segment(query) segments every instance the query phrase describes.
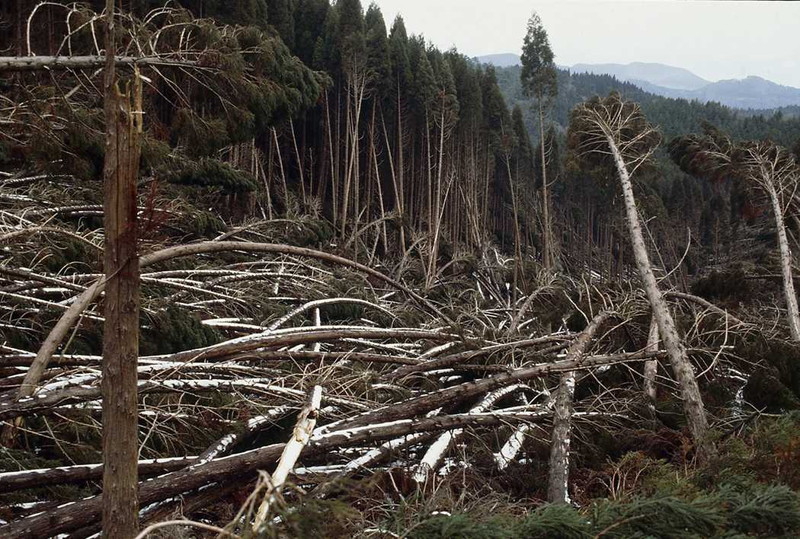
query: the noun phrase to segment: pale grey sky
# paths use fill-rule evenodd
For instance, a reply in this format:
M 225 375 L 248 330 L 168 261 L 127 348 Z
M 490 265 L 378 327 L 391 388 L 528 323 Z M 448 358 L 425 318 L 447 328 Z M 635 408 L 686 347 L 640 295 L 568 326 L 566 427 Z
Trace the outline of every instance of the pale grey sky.
M 800 87 L 800 2 L 763 1 L 633 0 L 377 0 L 389 27 L 397 13 L 402 13 L 409 33 L 423 34 L 440 49 L 455 47 L 468 56 L 508 52 L 519 53 L 530 13 L 537 10 L 547 30 L 558 64 L 656 62 L 683 67 L 711 81 L 757 75 L 785 85 Z M 371 0 L 362 0 L 365 8 Z

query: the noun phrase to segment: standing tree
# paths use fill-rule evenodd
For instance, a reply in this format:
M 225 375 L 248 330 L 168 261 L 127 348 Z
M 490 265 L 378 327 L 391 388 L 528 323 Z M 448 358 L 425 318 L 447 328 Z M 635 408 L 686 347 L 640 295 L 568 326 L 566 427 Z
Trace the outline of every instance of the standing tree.
M 104 269 L 106 277 L 102 374 L 103 518 L 103 536 L 123 539 L 135 537 L 138 527 L 138 425 L 137 372 L 139 349 L 139 264 L 137 252 L 137 187 L 142 127 L 142 91 L 138 68 L 134 67 L 134 77 L 122 86 L 116 72 L 116 43 L 115 0 L 107 0 L 105 9 L 104 108 L 105 125 L 104 188 Z
M 619 94 L 613 93 L 605 99 L 595 98 L 576 107 L 572 112 L 569 137 L 571 145 L 584 156 L 592 155 L 611 160 L 616 171 L 623 193 L 627 225 L 633 249 L 636 265 L 676 379 L 681 389 L 684 410 L 691 433 L 701 458 L 707 456 L 711 448 L 707 435 L 708 428 L 706 414 L 696 378 L 685 348 L 678 334 L 674 320 L 656 280 L 644 240 L 633 190 L 631 177 L 649 159 L 661 140 L 660 134 L 647 121 L 637 104 L 623 101 Z
M 406 105 L 404 96 L 408 94 L 412 76 L 409 57 L 407 32 L 402 18 L 399 14 L 394 21 L 389 34 L 389 49 L 391 74 L 389 79 L 394 97 L 393 102 L 395 122 L 394 139 L 394 151 L 390 153 L 390 159 L 393 154 L 392 163 L 392 171 L 393 187 L 395 195 L 395 210 L 399 217 L 399 240 L 402 251 L 406 250 L 406 228 L 408 219 L 405 209 L 406 194 L 405 179 L 405 143 L 408 138 L 404 120 Z M 385 132 L 388 147 L 389 135 Z
M 524 39 L 521 59 L 522 67 L 520 74 L 524 95 L 534 98 L 539 120 L 539 142 L 541 157 L 542 173 L 543 247 L 543 262 L 546 270 L 550 270 L 554 264 L 553 247 L 553 237 L 550 210 L 546 164 L 546 154 L 545 131 L 544 127 L 546 110 L 551 106 L 553 100 L 557 94 L 557 73 L 554 61 L 554 56 L 548 40 L 547 33 L 538 14 L 534 12 L 527 23 L 527 32 Z
M 142 95 L 141 80 L 136 69 L 133 81 L 127 83 L 125 91 L 121 91 L 115 67 L 115 1 L 106 0 L 106 57 L 104 80 L 104 109 L 106 128 L 104 172 L 104 227 L 105 231 L 104 266 L 106 278 L 102 381 L 103 463 L 103 532 L 105 537 L 123 539 L 136 536 L 138 525 L 138 425 L 137 372 L 139 349 L 139 262 L 137 252 L 137 192 L 142 124 Z

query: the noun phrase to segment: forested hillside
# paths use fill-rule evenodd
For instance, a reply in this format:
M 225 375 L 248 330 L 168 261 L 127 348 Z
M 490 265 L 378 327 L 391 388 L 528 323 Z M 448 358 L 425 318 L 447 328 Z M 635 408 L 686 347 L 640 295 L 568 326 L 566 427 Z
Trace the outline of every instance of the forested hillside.
M 589 73 L 572 73 L 568 70 L 558 69 L 559 93 L 554 106 L 553 121 L 566 130 L 569 119 L 569 113 L 575 105 L 595 95 L 606 95 L 612 91 L 618 91 L 627 98 L 640 103 L 648 118 L 661 129 L 666 138 L 672 138 L 681 134 L 699 131 L 704 121 L 712 123 L 738 139 L 751 139 L 770 138 L 781 144 L 792 146 L 800 137 L 800 119 L 792 106 L 780 111 L 771 110 L 761 111 L 733 109 L 715 102 L 703 103 L 688 100 L 663 97 L 648 92 L 633 83 L 621 81 L 612 76 Z M 496 68 L 497 78 L 505 99 L 510 105 L 527 103 L 520 82 L 520 66 Z M 534 124 L 532 118 L 527 122 L 532 129 Z
M 796 211 L 800 178 L 800 119 L 785 113 L 767 116 L 652 95 L 607 76 L 575 75 L 556 69 L 545 26 L 534 13 L 523 41 L 522 66 L 497 69 L 481 65 L 454 50 L 440 51 L 398 18 L 387 22 L 378 5 L 352 0 L 132 1 L 0 3 L 0 535 L 6 537 L 404 537 L 791 536 L 800 532 L 800 415 L 800 317 L 793 281 L 800 226 Z

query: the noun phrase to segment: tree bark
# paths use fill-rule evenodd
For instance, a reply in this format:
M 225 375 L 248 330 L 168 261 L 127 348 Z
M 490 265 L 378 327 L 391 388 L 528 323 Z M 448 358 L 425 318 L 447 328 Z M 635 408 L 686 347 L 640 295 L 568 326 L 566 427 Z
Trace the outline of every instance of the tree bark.
M 559 387 L 555 396 L 553 426 L 551 437 L 551 447 L 548 476 L 548 501 L 552 503 L 569 503 L 570 499 L 568 494 L 569 476 L 569 456 L 571 441 L 573 402 L 576 380 L 574 371 L 567 371 L 561 375 Z M 566 354 L 567 358 L 571 360 L 580 360 L 583 356 L 594 335 L 602 325 L 610 317 L 610 312 L 605 311 L 598 314 L 571 345 Z
M 549 203 L 549 199 L 546 169 L 546 156 L 544 134 L 544 114 L 542 102 L 542 97 L 540 94 L 539 101 L 540 152 L 541 150 L 542 169 L 543 225 L 544 230 L 543 239 L 543 260 L 545 270 L 549 272 L 552 268 L 553 264 L 552 249 L 552 233 L 550 221 Z
M 137 534 L 138 526 L 137 472 L 138 446 L 137 372 L 139 345 L 139 259 L 137 253 L 137 190 L 142 122 L 141 103 L 141 82 L 136 71 L 133 84 L 121 93 L 115 71 L 115 58 L 107 54 L 104 79 L 106 136 L 104 172 L 104 195 L 105 265 L 106 283 L 102 378 L 103 514 L 103 536 L 116 539 L 134 538 Z M 114 0 L 106 0 L 106 51 L 115 51 Z
M 798 303 L 793 281 L 792 272 L 792 255 L 789 244 L 784 221 L 783 209 L 776 191 L 771 184 L 767 184 L 767 190 L 773 209 L 780 252 L 781 269 L 784 293 L 787 305 L 787 316 L 789 324 L 791 337 L 793 341 L 800 342 L 800 314 L 798 311 Z
M 651 360 L 644 363 L 644 392 L 649 401 L 651 408 L 654 404 L 656 399 L 656 393 L 655 380 L 657 373 L 658 364 L 657 360 Z M 655 317 L 652 317 L 648 337 L 647 344 L 645 350 L 649 352 L 658 352 L 659 339 L 659 329 Z
M 248 478 L 257 470 L 273 465 L 283 451 L 285 444 L 274 444 L 198 465 L 142 483 L 139 490 L 142 504 L 151 504 L 215 482 L 229 483 Z M 458 414 L 377 424 L 354 430 L 338 431 L 312 437 L 306 449 L 308 455 L 317 455 L 334 448 L 352 447 L 363 443 L 394 439 L 418 432 L 434 432 L 464 427 L 494 426 L 521 421 L 530 421 L 538 418 L 528 414 L 487 414 L 483 415 Z M 0 534 L 6 537 L 38 539 L 71 532 L 91 525 L 100 519 L 102 496 L 96 496 L 64 504 L 48 512 L 21 519 L 0 527 Z M 540 417 L 545 418 L 549 415 L 545 412 Z
M 676 379 L 681 389 L 684 410 L 691 434 L 701 458 L 708 456 L 711 449 L 708 437 L 708 424 L 702 399 L 695 375 L 684 346 L 680 339 L 673 319 L 663 295 L 658 286 L 644 241 L 629 173 L 621 153 L 612 136 L 607 133 L 606 138 L 616 166 L 623 193 L 626 212 L 626 219 L 633 248 L 636 265 L 655 318 Z
M 112 60 L 103 56 L 22 56 L 18 57 L 0 57 L 0 72 L 17 71 L 56 70 L 79 69 L 92 69 L 106 66 Z M 174 60 L 156 57 L 139 57 L 117 56 L 113 58 L 115 65 L 135 65 L 163 67 L 198 67 L 196 61 Z

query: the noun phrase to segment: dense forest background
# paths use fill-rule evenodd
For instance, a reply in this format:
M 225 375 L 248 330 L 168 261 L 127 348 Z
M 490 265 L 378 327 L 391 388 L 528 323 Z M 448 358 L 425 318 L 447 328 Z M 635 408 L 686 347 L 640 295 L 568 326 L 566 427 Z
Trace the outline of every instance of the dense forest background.
M 453 50 L 440 51 L 398 19 L 386 22 L 377 4 L 322 0 L 127 0 L 117 3 L 117 88 L 139 107 L 138 248 L 142 270 L 138 376 L 141 522 L 149 525 L 179 514 L 246 536 L 570 537 L 696 534 L 702 536 L 790 534 L 800 531 L 799 460 L 800 356 L 785 279 L 800 238 L 796 189 L 800 181 L 800 116 L 789 110 L 749 111 L 656 96 L 612 77 L 554 70 L 552 98 L 532 93 L 522 67 L 493 68 Z M 108 149 L 102 78 L 104 2 L 15 2 L 0 4 L 0 416 L 4 423 L 0 470 L 0 516 L 10 536 L 32 537 L 47 532 L 89 534 L 99 531 L 100 392 L 104 300 L 95 282 L 103 273 L 103 178 Z M 622 143 L 620 160 L 632 159 L 632 190 L 654 278 L 668 300 L 711 426 L 708 440 L 698 440 L 683 379 L 660 344 L 656 305 L 640 280 L 641 263 L 610 151 L 592 157 L 590 112 L 617 105 L 635 120 L 619 136 L 648 139 L 640 161 Z M 255 470 L 274 469 L 300 410 L 302 423 L 313 417 L 303 458 L 283 493 Z M 777 195 L 754 180 L 747 159 L 762 149 L 783 167 Z M 556 443 L 565 440 L 564 465 L 553 466 Z M 315 385 L 326 392 L 307 403 Z

